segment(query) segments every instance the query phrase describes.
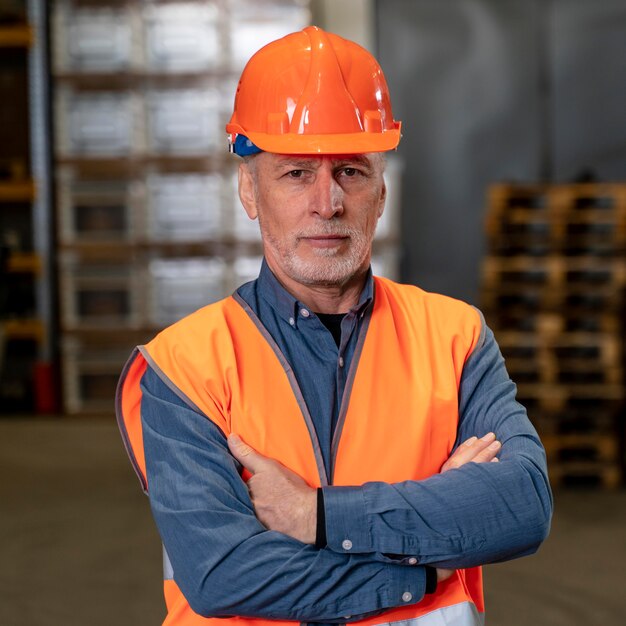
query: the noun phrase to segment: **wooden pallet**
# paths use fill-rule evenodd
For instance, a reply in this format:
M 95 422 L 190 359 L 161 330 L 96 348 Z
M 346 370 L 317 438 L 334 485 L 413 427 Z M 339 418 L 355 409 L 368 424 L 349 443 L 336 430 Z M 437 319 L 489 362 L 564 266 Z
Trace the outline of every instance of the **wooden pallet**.
M 538 407 L 543 411 L 550 414 L 554 414 L 569 406 L 574 406 L 580 402 L 588 406 L 596 402 L 606 404 L 614 403 L 618 405 L 624 401 L 626 393 L 622 384 L 574 384 L 570 385 L 543 383 L 521 383 L 517 383 L 517 396 L 522 403 L 531 404 Z
M 582 432 L 592 430 L 603 430 L 604 426 L 611 429 L 620 421 L 625 421 L 626 407 L 624 394 L 620 395 L 615 394 L 615 389 L 609 397 L 602 394 L 602 388 L 597 389 L 598 393 L 588 393 L 584 396 L 566 393 L 567 389 L 562 389 L 558 386 L 554 386 L 554 393 L 537 393 L 535 386 L 522 385 L 521 391 L 518 386 L 517 400 L 527 408 L 529 416 L 542 432 L 565 432 L 575 430 Z
M 613 333 L 620 334 L 623 323 L 623 315 L 617 312 L 589 311 L 564 308 L 560 311 L 529 311 L 521 307 L 512 307 L 489 310 L 483 310 L 487 324 L 496 333 L 507 331 L 534 332 L 542 334 L 550 334 L 570 332 Z
M 609 433 L 582 433 L 564 435 L 542 434 L 542 440 L 549 463 L 553 462 L 565 464 L 574 462 L 586 463 L 607 462 L 618 464 L 619 460 L 619 442 L 616 436 Z
M 617 489 L 623 485 L 623 473 L 619 464 L 599 462 L 589 463 L 555 463 L 549 464 L 549 478 L 553 487 L 562 488 L 568 488 L 601 487 L 607 489 Z
M 496 336 L 503 352 L 507 349 L 512 356 L 516 356 L 515 351 L 519 351 L 520 356 L 538 356 L 547 351 L 562 360 L 571 359 L 576 360 L 584 358 L 598 359 L 607 366 L 619 363 L 621 358 L 620 336 L 612 333 L 572 332 L 558 332 L 555 328 L 540 332 L 528 332 L 502 331 Z
M 566 411 L 558 412 L 544 412 L 535 404 L 521 401 L 526 406 L 529 418 L 542 438 L 548 435 L 597 434 L 616 434 L 617 413 L 613 411 L 593 410 L 587 413 L 570 412 Z
M 495 289 L 484 289 L 481 294 L 481 310 L 505 310 L 512 311 L 517 310 L 526 314 L 545 312 L 551 312 L 562 313 L 567 310 L 567 315 L 597 313 L 610 313 L 621 312 L 625 303 L 624 290 L 610 286 L 596 286 L 585 289 L 577 287 L 568 287 L 561 289 L 546 289 L 542 286 L 525 286 L 521 288 L 515 285 L 503 285 Z
M 569 224 L 565 224 L 561 226 L 564 232 L 558 234 L 541 232 L 519 233 L 511 232 L 499 233 L 495 235 L 488 235 L 486 239 L 488 251 L 490 255 L 503 258 L 519 256 L 536 257 L 546 257 L 557 254 L 567 257 L 584 256 L 602 258 L 610 258 L 622 254 L 626 249 L 626 229 L 615 229 L 606 224 L 598 224 L 593 228 L 586 229 Z
M 569 287 L 583 289 L 601 286 L 622 290 L 626 284 L 626 259 L 606 259 L 591 257 L 576 257 L 570 258 L 557 255 L 542 258 L 522 256 L 512 257 L 486 257 L 483 262 L 482 269 L 483 285 L 486 290 L 493 290 L 507 288 L 543 287 L 549 289 L 565 289 Z
M 551 205 L 560 210 L 571 212 L 577 212 L 592 209 L 609 211 L 626 207 L 626 185 L 621 183 L 582 183 L 578 184 L 550 185 L 550 197 Z
M 618 209 L 626 206 L 626 184 L 618 183 L 551 184 L 518 184 L 500 183 L 489 186 L 488 195 L 488 205 L 490 213 L 507 212 L 515 209 L 569 212 L 591 209 L 607 210 Z
M 626 184 L 544 185 L 515 185 L 501 184 L 490 187 L 485 227 L 490 254 L 505 256 L 524 254 L 528 256 L 544 256 L 549 254 L 610 256 L 623 252 L 626 247 Z

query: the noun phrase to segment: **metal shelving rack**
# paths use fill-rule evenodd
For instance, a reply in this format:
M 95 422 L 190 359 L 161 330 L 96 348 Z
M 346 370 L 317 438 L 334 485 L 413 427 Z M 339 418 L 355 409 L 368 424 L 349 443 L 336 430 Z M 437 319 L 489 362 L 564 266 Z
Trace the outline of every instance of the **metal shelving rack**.
M 43 0 L 28 0 L 27 7 L 28 20 L 35 39 L 29 50 L 29 74 L 31 170 L 36 189 L 32 205 L 33 233 L 33 250 L 39 261 L 36 284 L 36 300 L 37 318 L 41 327 L 39 358 L 35 367 L 36 409 L 44 413 L 55 411 L 58 407 L 55 385 L 54 365 L 56 356 L 53 344 L 55 321 L 53 295 L 54 274 L 53 267 L 51 168 L 51 161 L 48 76 L 49 72 L 47 49 L 47 3 Z
M 3 314 L 0 323 L 0 374 L 2 378 L 2 412 L 29 411 L 48 413 L 55 410 L 55 390 L 52 382 L 54 353 L 51 342 L 53 327 L 51 277 L 51 250 L 49 174 L 49 148 L 47 144 L 51 129 L 47 120 L 46 3 L 42 0 L 28 0 L 23 9 L 16 6 L 8 21 L 0 25 L 0 51 L 6 50 L 11 60 L 7 68 L 16 78 L 15 106 L 20 107 L 21 100 L 27 98 L 28 117 L 17 115 L 4 130 L 7 134 L 15 132 L 19 139 L 5 147 L 4 154 L 9 157 L 0 184 L 0 202 L 3 214 L 3 244 L 5 248 L 3 267 L 6 277 Z
M 198 307 L 231 293 L 235 284 L 253 277 L 261 251 L 257 229 L 248 229 L 234 217 L 237 158 L 227 153 L 224 127 L 244 58 L 265 41 L 305 26 L 309 22 L 308 1 L 266 0 L 108 1 L 57 0 L 51 19 L 54 94 L 56 207 L 59 264 L 58 277 L 64 411 L 72 415 L 112 414 L 116 379 L 132 347 L 149 339 L 161 328 Z M 81 35 L 90 32 L 89 44 L 70 39 Z

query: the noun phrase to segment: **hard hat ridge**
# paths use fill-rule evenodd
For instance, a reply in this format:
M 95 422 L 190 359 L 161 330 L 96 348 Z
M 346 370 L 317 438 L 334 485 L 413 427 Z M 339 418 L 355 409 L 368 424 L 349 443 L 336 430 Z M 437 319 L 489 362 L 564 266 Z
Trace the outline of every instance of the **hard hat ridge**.
M 311 27 L 304 30 L 310 41 L 310 67 L 305 86 L 291 119 L 290 130 L 302 134 L 308 131 L 312 133 L 340 133 L 348 131 L 359 132 L 363 130 L 360 118 L 360 110 L 349 92 L 344 80 L 336 53 L 326 33 L 319 28 Z

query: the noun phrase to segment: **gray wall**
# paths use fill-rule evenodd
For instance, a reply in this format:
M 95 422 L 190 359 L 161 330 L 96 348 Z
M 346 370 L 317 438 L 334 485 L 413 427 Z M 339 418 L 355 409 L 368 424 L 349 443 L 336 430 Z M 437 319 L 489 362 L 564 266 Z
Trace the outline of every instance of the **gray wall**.
M 589 168 L 601 179 L 626 180 L 626 0 L 378 0 L 376 11 L 378 55 L 390 85 L 395 117 L 403 121 L 403 138 L 398 151 L 406 162 L 402 199 L 403 241 L 402 279 L 430 289 L 477 303 L 480 263 L 484 250 L 483 226 L 486 188 L 491 181 L 570 180 Z

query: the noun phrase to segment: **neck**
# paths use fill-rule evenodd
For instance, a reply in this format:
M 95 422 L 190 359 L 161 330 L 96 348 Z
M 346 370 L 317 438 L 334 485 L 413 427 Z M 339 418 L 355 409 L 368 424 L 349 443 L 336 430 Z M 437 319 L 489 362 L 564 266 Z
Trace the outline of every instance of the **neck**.
M 330 314 L 345 313 L 357 305 L 367 277 L 367 268 L 360 271 L 341 285 L 312 285 L 302 284 L 292 279 L 281 272 L 276 270 L 268 259 L 268 265 L 280 283 L 292 296 L 301 302 L 313 312 Z

